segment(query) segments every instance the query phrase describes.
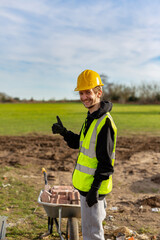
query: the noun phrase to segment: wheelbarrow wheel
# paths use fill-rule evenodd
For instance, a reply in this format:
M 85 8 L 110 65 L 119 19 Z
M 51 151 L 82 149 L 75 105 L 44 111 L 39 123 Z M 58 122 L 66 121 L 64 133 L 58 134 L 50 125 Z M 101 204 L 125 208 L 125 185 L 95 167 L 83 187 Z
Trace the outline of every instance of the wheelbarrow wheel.
M 78 219 L 76 218 L 68 218 L 67 225 L 67 239 L 70 240 L 79 240 L 79 236 L 78 223 Z

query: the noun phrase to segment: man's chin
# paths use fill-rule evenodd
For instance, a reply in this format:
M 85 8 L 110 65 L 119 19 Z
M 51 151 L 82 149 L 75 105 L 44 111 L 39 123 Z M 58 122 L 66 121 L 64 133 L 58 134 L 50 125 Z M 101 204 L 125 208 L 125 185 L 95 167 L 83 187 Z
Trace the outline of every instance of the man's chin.
M 93 105 L 89 105 L 85 104 L 87 105 L 84 104 L 85 108 L 90 109 L 92 109 L 94 107 L 94 103 Z
M 82 102 L 84 106 L 84 107 L 89 108 L 90 108 L 90 104 L 84 103 Z
M 85 108 L 89 109 L 93 108 L 95 104 L 87 103 L 82 102 Z
M 96 105 L 90 105 L 92 106 L 90 106 L 86 108 L 91 109 Z

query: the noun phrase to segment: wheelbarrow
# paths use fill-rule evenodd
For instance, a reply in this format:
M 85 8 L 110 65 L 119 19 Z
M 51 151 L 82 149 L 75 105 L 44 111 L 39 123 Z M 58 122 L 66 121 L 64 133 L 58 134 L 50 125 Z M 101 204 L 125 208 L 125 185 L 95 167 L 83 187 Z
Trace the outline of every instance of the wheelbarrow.
M 41 197 L 43 193 L 46 190 L 41 190 L 38 199 L 38 203 L 43 206 L 44 209 L 48 217 L 48 232 L 42 235 L 41 238 L 42 239 L 47 236 L 52 234 L 53 232 L 53 225 L 54 221 L 55 223 L 56 228 L 61 240 L 79 240 L 79 235 L 78 218 L 82 217 L 81 216 L 81 213 L 80 204 L 67 204 L 43 202 Z M 61 228 L 62 218 L 67 218 L 67 222 L 66 231 L 65 233 L 61 231 Z M 47 179 L 46 172 L 43 168 L 42 170 L 44 174 L 45 184 L 46 186 L 47 184 Z

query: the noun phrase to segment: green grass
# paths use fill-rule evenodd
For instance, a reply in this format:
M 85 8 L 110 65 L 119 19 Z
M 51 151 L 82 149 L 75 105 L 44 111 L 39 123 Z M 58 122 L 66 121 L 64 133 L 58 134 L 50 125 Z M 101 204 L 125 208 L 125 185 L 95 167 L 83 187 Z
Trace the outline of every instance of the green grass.
M 47 216 L 44 211 L 43 207 L 38 204 L 37 201 L 40 191 L 42 187 L 39 183 L 38 187 L 36 183 L 31 179 L 27 179 L 23 178 L 23 174 L 26 174 L 26 170 L 22 166 L 18 168 L 14 167 L 9 167 L 5 166 L 7 167 L 0 168 L 0 216 L 7 216 L 7 224 L 10 224 L 6 229 L 6 238 L 9 240 L 13 239 L 17 240 L 28 239 L 35 239 L 33 240 L 40 239 L 41 235 L 47 232 L 48 227 L 47 220 Z M 57 232 L 54 225 L 53 233 L 56 237 Z M 58 239 L 60 238 L 50 238 L 46 239 Z M 28 165 L 28 170 L 30 167 Z
M 87 111 L 81 103 L 20 103 L 18 104 L 0 104 L 0 135 L 21 135 L 25 134 L 34 133 L 51 134 L 51 127 L 54 122 L 56 122 L 56 116 L 59 115 L 65 127 L 77 133 L 79 133 L 82 124 L 85 118 Z M 118 135 L 148 134 L 153 135 L 158 135 L 160 132 L 160 105 L 130 105 L 114 104 L 111 114 L 117 126 L 118 130 Z
M 159 135 L 160 133 L 160 106 L 158 105 L 132 105 L 124 104 L 126 105 L 115 104 L 112 115 L 116 123 L 118 130 L 118 134 L 121 135 L 131 135 L 138 134 L 147 135 L 145 134 L 154 135 Z
M 146 234 L 151 233 L 149 234 L 154 234 L 154 230 L 152 225 L 149 229 L 149 227 L 141 227 L 138 232 L 140 233 L 138 234 Z
M 24 103 L 20 104 L 0 104 L 0 135 L 19 135 L 31 133 L 38 133 L 51 134 L 51 127 L 54 122 L 56 122 L 56 116 L 59 115 L 63 122 L 66 127 L 71 128 L 75 131 L 80 128 L 84 118 L 86 111 L 81 104 L 59 103 L 52 104 L 48 103 L 38 103 L 34 104 L 34 103 L 29 104 L 29 103 L 25 104 Z
M 47 227 L 47 221 L 42 210 L 37 203 L 37 197 L 41 189 L 36 189 L 34 185 L 31 183 L 23 181 L 23 178 L 19 178 L 21 170 L 13 167 L 4 167 L 0 169 L 0 216 L 8 216 L 7 221 L 10 225 L 7 228 L 7 233 L 6 235 L 8 240 L 13 239 L 19 240 L 22 239 L 39 239 L 39 235 L 46 231 Z M 7 174 L 7 180 L 3 176 Z

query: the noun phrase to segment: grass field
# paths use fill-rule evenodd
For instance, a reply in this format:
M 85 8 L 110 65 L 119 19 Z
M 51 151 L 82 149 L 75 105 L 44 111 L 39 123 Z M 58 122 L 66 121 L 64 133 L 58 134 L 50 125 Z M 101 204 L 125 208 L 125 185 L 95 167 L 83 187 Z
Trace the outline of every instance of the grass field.
M 21 135 L 25 134 L 34 133 L 51 134 L 51 128 L 52 124 L 56 121 L 56 116 L 59 115 L 63 123 L 66 128 L 78 133 L 85 118 L 87 111 L 81 103 L 21 103 L 17 104 L 0 104 L 0 135 Z M 118 129 L 118 135 L 148 134 L 153 135 L 158 135 L 160 132 L 160 105 L 130 105 L 114 104 L 111 114 L 114 119 Z

